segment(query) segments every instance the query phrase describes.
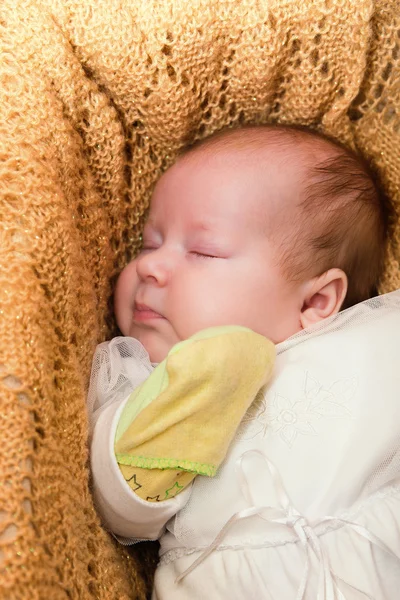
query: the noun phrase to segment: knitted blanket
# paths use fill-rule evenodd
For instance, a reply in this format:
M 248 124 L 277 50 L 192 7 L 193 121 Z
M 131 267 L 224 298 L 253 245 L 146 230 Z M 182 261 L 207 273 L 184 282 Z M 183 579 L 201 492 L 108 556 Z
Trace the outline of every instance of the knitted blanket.
M 378 169 L 395 209 L 380 290 L 385 292 L 400 286 L 400 76 L 400 14 L 397 0 L 87 0 L 2 0 L 0 10 L 0 469 L 0 596 L 9 599 L 145 599 L 154 562 L 142 545 L 130 554 L 103 530 L 91 501 L 85 404 L 92 355 L 96 344 L 115 333 L 110 301 L 115 276 L 139 247 L 141 227 L 153 185 L 184 145 L 228 125 L 274 121 L 305 124 L 332 135 L 368 156 Z

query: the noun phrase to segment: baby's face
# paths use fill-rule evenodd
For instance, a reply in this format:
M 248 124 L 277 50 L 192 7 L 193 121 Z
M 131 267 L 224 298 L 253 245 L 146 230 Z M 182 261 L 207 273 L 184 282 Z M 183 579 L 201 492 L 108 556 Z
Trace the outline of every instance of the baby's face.
M 143 250 L 123 271 L 118 280 L 115 298 L 115 308 L 118 325 L 124 335 L 137 338 L 147 350 L 153 363 L 163 360 L 173 345 L 204 328 L 219 325 L 239 325 L 246 326 L 276 342 L 282 341 L 300 329 L 293 284 L 288 283 L 282 275 L 278 260 L 267 234 L 268 222 L 276 208 L 276 196 L 268 198 L 268 191 L 257 179 L 254 168 L 248 160 L 246 164 L 234 159 L 221 158 L 184 158 L 165 173 L 156 186 L 143 236 Z M 277 190 L 284 182 L 274 180 L 280 177 L 273 168 L 268 179 L 271 189 Z

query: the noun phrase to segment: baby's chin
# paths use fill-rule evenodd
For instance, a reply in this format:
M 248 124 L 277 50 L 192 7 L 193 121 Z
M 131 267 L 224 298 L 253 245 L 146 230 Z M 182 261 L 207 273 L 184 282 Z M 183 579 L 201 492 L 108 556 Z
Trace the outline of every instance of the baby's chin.
M 155 363 L 157 364 L 162 362 L 167 356 L 173 345 L 164 348 L 162 347 L 155 348 L 151 348 L 144 346 L 148 353 L 150 358 L 151 363 Z
M 131 337 L 138 339 L 148 353 L 151 363 L 160 363 L 165 359 L 174 345 L 180 341 L 179 339 L 171 339 L 172 337 L 160 335 L 160 333 L 151 329 L 140 329 L 138 328 L 130 333 Z

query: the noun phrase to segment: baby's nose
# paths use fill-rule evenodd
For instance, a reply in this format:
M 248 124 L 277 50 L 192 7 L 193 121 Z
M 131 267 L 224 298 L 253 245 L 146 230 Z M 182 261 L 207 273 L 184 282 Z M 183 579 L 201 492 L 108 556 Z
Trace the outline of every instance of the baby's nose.
M 140 280 L 145 281 L 152 282 L 160 286 L 164 286 L 167 284 L 170 274 L 171 265 L 167 255 L 162 249 L 156 249 L 154 250 L 146 251 L 139 255 L 136 261 L 136 266 L 137 274 Z

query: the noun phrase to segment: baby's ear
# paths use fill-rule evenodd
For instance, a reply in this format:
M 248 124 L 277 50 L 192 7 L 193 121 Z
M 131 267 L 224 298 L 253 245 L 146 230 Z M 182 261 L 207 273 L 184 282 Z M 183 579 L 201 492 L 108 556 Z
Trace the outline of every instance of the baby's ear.
M 348 284 L 347 275 L 340 269 L 334 268 L 327 271 L 321 275 L 311 280 L 306 284 L 304 300 L 300 315 L 300 322 L 303 329 L 308 327 L 339 312 L 345 298 L 347 292 Z

